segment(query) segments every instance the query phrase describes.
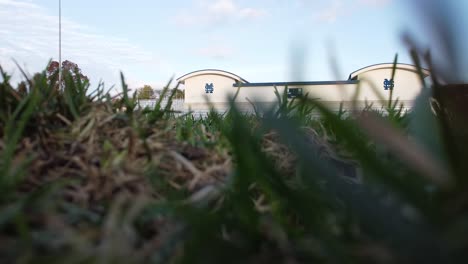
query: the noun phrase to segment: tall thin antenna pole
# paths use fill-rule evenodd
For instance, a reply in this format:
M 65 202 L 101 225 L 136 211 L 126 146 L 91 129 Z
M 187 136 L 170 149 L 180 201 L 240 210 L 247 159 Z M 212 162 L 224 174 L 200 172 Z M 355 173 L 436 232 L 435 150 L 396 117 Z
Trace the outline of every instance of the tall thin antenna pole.
M 59 0 L 59 86 L 61 89 L 62 85 L 62 66 L 61 49 L 61 0 Z

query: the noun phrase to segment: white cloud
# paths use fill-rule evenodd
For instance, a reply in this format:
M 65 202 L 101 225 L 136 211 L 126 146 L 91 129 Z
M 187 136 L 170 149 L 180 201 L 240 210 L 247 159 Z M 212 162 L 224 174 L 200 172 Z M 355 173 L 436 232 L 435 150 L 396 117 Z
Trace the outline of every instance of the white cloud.
M 24 8 L 30 8 L 34 9 L 38 7 L 36 5 L 31 3 L 32 2 L 24 1 L 6 0 L 0 0 L 0 5 L 5 6 Z
M 227 22 L 251 20 L 258 19 L 267 16 L 268 12 L 264 9 L 249 7 L 244 7 L 237 4 L 235 0 L 211 0 L 199 2 L 199 4 L 189 9 L 185 9 L 176 14 L 173 20 L 178 26 L 200 26 L 198 25 L 209 26 L 223 24 Z
M 25 0 L 0 0 L 0 62 L 5 69 L 10 72 L 15 71 L 15 67 L 11 62 L 12 57 L 21 64 L 27 62 L 26 68 L 35 72 L 43 70 L 50 58 L 58 60 L 58 17 L 50 14 L 41 6 Z M 68 59 L 77 63 L 90 78 L 95 85 L 99 78 L 117 80 L 119 70 L 130 65 L 134 65 L 150 67 L 156 70 L 167 66 L 161 57 L 135 45 L 130 40 L 123 38 L 118 38 L 97 33 L 92 29 L 62 16 L 62 60 Z
M 264 10 L 260 9 L 248 8 L 244 8 L 239 11 L 241 17 L 255 19 L 263 17 L 267 15 L 268 13 Z
M 217 0 L 209 6 L 209 10 L 213 13 L 223 15 L 231 15 L 237 12 L 238 10 L 238 8 L 235 4 L 233 0 Z
M 359 3 L 365 5 L 371 6 L 380 7 L 384 6 L 390 3 L 393 0 L 359 0 Z
M 216 45 L 212 45 L 205 47 L 201 48 L 197 50 L 197 54 L 202 55 L 200 56 L 208 57 L 216 59 L 224 59 L 229 57 L 233 55 L 234 54 L 234 50 L 229 46 L 220 44 L 214 44 Z
M 320 11 L 315 13 L 314 16 L 315 19 L 322 22 L 333 23 L 337 21 L 341 17 L 351 15 L 361 6 L 365 6 L 379 8 L 383 7 L 392 2 L 392 0 L 335 0 L 329 5 Z
M 338 16 L 342 15 L 345 11 L 344 6 L 342 1 L 337 0 L 332 3 L 332 5 L 326 8 L 315 15 L 316 19 L 323 22 L 327 22 L 332 23 L 336 21 L 338 17 Z

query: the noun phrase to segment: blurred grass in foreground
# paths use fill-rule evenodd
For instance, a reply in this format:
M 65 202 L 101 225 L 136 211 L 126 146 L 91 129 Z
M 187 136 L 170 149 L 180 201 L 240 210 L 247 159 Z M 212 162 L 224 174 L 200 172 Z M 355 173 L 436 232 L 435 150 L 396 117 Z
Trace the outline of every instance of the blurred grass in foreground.
M 458 56 L 453 56 L 452 41 L 444 19 L 434 28 L 448 54 L 448 63 L 434 62 L 429 54 L 415 47 L 411 38 L 407 38 L 416 65 L 427 64 L 432 71 L 432 86 L 424 88 L 410 113 L 401 112 L 396 101 L 390 100 L 383 111 L 372 110 L 331 112 L 318 102 L 304 98 L 288 101 L 285 94 L 277 94 L 278 104 L 276 108 L 249 114 L 240 113 L 234 105 L 225 115 L 213 111 L 201 119 L 175 113 L 159 102 L 151 109 L 138 109 L 135 95 L 130 93 L 122 75 L 123 96 L 113 98 L 100 86 L 90 94 L 88 83 L 65 76 L 63 88 L 47 78 L 45 72 L 27 78 L 17 87 L 12 87 L 9 74 L 0 69 L 0 260 L 4 263 L 343 263 L 466 263 L 468 256 L 468 121 L 467 84 L 443 85 L 461 80 L 462 69 L 449 69 Z M 177 90 L 169 82 L 161 97 L 173 97 Z M 314 110 L 321 113 L 316 119 Z
M 459 95 L 467 87 L 437 86 L 424 88 L 411 113 L 402 113 L 392 101 L 384 111 L 330 112 L 318 102 L 303 97 L 289 102 L 286 95 L 277 94 L 279 107 L 254 114 L 242 114 L 234 106 L 225 115 L 212 111 L 203 119 L 172 113 L 169 105 L 164 108 L 158 102 L 153 109 L 137 109 L 135 95 L 130 95 L 122 76 L 123 96 L 113 99 L 100 86 L 94 94 L 88 95 L 88 84 L 68 78 L 62 89 L 46 80 L 45 73 L 37 74 L 15 89 L 9 84 L 9 75 L 1 70 L 3 80 L 0 85 L 0 189 L 0 257 L 4 262 L 47 263 L 272 263 L 415 263 L 453 263 L 466 260 L 468 243 L 467 192 L 466 141 L 465 104 Z M 171 98 L 176 90 L 169 85 L 163 92 Z M 320 118 L 314 117 L 313 111 L 320 111 Z

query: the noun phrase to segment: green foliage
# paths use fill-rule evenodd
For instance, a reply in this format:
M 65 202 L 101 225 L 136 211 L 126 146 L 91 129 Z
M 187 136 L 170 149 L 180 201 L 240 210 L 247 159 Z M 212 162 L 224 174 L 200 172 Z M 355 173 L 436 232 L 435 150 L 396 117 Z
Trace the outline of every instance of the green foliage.
M 62 62 L 61 68 L 59 62 L 55 61 L 51 61 L 48 65 L 46 72 L 47 79 L 49 83 L 54 86 L 58 86 L 63 87 L 66 81 L 65 75 L 66 76 L 74 81 L 82 83 L 82 84 L 89 83 L 89 80 L 87 76 L 83 74 L 81 70 L 77 64 L 67 60 Z M 59 72 L 60 68 L 62 72 L 62 82 L 58 85 L 59 79 Z
M 174 99 L 184 99 L 185 97 L 185 90 L 181 90 L 177 88 L 175 92 Z
M 68 260 L 95 262 L 104 257 L 112 262 L 121 262 L 120 256 L 134 256 L 133 262 L 180 263 L 256 262 L 383 262 L 450 262 L 464 255 L 464 209 L 453 205 L 464 201 L 462 167 L 445 154 L 446 136 L 442 133 L 427 134 L 423 126 L 439 127 L 444 116 L 434 115 L 428 102 L 429 92 L 421 94 L 411 115 L 399 111 L 395 102 L 389 104 L 385 112 L 365 110 L 357 115 L 343 110 L 333 113 L 308 96 L 289 100 L 286 93 L 277 92 L 278 106 L 265 111 L 256 108 L 256 115 L 239 113 L 234 103 L 227 113 L 221 114 L 211 110 L 205 118 L 196 118 L 189 114 L 176 115 L 170 109 L 178 87 L 170 89 L 170 82 L 161 94 L 170 100 L 164 109 L 160 98 L 153 109 L 137 110 L 136 95 L 130 96 L 122 75 L 123 96 L 112 102 L 100 86 L 95 94 L 89 94 L 87 84 L 65 75 L 65 86 L 60 91 L 48 82 L 45 73 L 26 80 L 22 94 L 12 88 L 7 74 L 2 71 L 0 116 L 2 121 L 0 235 L 13 241 L 32 254 L 23 261 L 30 262 L 40 261 L 45 254 L 39 248 L 47 248 L 47 259 L 56 262 Z M 92 194 L 102 196 L 87 206 L 65 198 L 69 188 L 76 188 L 86 195 L 94 185 L 91 180 L 97 169 L 105 183 L 120 175 L 142 182 L 131 200 L 121 193 L 128 183 L 117 183 L 113 192 L 105 192 L 106 187 Z M 50 165 L 35 169 L 41 162 L 41 151 L 29 151 L 22 141 L 46 142 L 59 153 L 71 152 L 83 162 L 77 170 L 64 163 L 53 169 Z M 37 176 L 48 178 L 59 168 L 65 177 L 51 178 L 28 192 L 20 191 Z M 339 156 L 352 162 L 353 168 L 360 171 L 357 178 L 340 170 Z M 459 109 L 452 107 L 446 121 L 447 130 L 452 136 Z M 51 231 L 48 218 L 39 218 L 42 224 L 33 224 L 40 215 L 61 219 L 63 228 Z M 19 261 L 20 255 L 4 244 L 0 249 L 3 258 Z M 102 234 L 95 238 L 81 235 L 83 228 Z M 278 164 L 291 159 L 292 171 L 285 170 Z M 429 171 L 450 168 L 443 178 Z M 414 146 L 406 137 L 408 132 L 421 148 L 409 149 Z M 86 144 L 86 152 L 76 152 L 77 144 Z M 81 175 L 74 181 L 62 181 L 72 175 Z M 464 140 L 464 133 L 457 133 L 457 140 Z M 152 239 L 159 239 L 159 246 L 152 246 Z M 385 137 L 371 131 L 385 131 Z M 288 152 L 275 152 L 283 147 Z M 447 94 L 443 102 L 451 102 Z M 414 158 L 425 159 L 419 164 Z M 316 132 L 307 134 L 309 128 Z
M 145 100 L 154 99 L 155 93 L 153 89 L 150 85 L 145 85 L 141 88 L 137 89 L 137 99 L 141 100 Z

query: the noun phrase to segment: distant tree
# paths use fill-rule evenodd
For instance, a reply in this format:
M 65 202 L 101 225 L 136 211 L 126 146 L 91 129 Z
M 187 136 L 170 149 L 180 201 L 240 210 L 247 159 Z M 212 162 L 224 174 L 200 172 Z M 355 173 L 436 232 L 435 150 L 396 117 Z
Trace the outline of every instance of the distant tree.
M 142 100 L 144 100 L 153 99 L 155 95 L 154 91 L 150 85 L 144 85 L 144 87 L 138 89 L 137 92 L 137 99 Z
M 185 90 L 183 90 L 177 89 L 174 96 L 175 99 L 184 99 L 185 97 Z
M 69 78 L 66 76 L 71 76 L 74 81 L 81 80 L 82 83 L 87 83 L 89 82 L 89 78 L 85 75 L 82 72 L 78 65 L 78 64 L 72 62 L 68 60 L 66 60 L 62 62 L 62 84 L 65 83 L 66 78 Z M 51 61 L 47 69 L 47 77 L 50 82 L 55 82 L 58 86 L 59 78 L 59 62 L 55 61 Z
M 173 98 L 176 99 L 184 99 L 185 97 L 185 90 L 176 89 L 175 93 Z M 155 90 L 155 96 L 158 97 L 162 95 L 163 90 Z M 171 89 L 166 92 L 165 97 L 167 97 L 171 95 L 174 91 L 175 90 Z

